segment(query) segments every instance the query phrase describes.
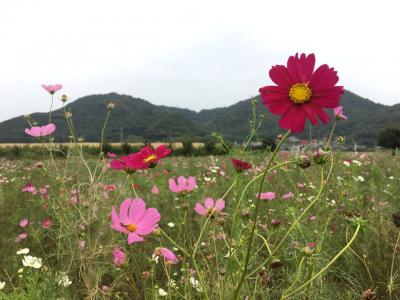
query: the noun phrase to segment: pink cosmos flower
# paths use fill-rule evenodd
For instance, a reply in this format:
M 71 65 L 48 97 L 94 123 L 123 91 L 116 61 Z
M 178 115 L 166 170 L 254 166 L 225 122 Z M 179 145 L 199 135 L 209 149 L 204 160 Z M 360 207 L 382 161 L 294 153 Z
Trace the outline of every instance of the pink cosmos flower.
M 342 106 L 338 106 L 335 108 L 333 108 L 333 111 L 335 116 L 337 120 L 347 120 L 348 118 L 343 113 L 343 108 Z
M 118 267 L 124 264 L 126 260 L 126 254 L 119 248 L 121 247 L 116 246 L 113 251 L 113 259 L 114 265 L 118 266 Z
M 274 200 L 276 196 L 275 192 L 264 192 L 259 195 L 259 199 L 264 200 Z
M 55 124 L 51 123 L 47 124 L 49 125 L 42 126 L 40 127 L 36 126 L 29 128 L 31 129 L 26 128 L 25 131 L 25 133 L 33 137 L 43 137 L 52 134 L 56 129 L 56 128 Z
M 282 200 L 290 199 L 290 198 L 294 197 L 294 194 L 291 192 L 289 192 L 287 193 L 282 196 Z
M 182 193 L 189 192 L 195 189 L 196 185 L 196 181 L 195 177 L 191 176 L 187 179 L 182 176 L 180 176 L 179 178 L 178 176 L 177 184 L 173 178 L 170 178 L 169 181 L 169 188 L 171 192 L 178 193 Z
M 164 257 L 166 263 L 169 264 L 177 264 L 179 261 L 175 254 L 170 250 L 168 248 L 162 247 L 157 247 L 154 252 L 155 255 Z
M 294 133 L 299 133 L 304 130 L 306 118 L 310 121 L 312 125 L 316 125 L 319 119 L 322 123 L 327 124 L 330 118 L 324 110 L 325 108 L 332 109 L 340 105 L 340 98 L 344 90 L 342 86 L 335 86 L 339 79 L 336 71 L 325 64 L 320 66 L 314 72 L 315 62 L 315 58 L 314 54 L 305 55 L 304 53 L 300 55 L 290 56 L 287 62 L 287 66 L 281 65 L 277 65 L 272 67 L 269 72 L 270 77 L 277 86 L 266 86 L 259 89 L 260 94 L 263 102 L 268 108 L 271 113 L 282 116 L 279 122 L 279 126 L 285 129 L 289 129 Z
M 22 233 L 20 234 L 19 234 L 17 238 L 15 240 L 16 244 L 17 243 L 26 238 L 28 235 L 27 233 Z
M 38 193 L 37 192 L 36 187 L 31 184 L 33 183 L 29 182 L 28 182 L 24 188 L 23 187 L 22 192 L 26 192 L 34 194 Z
M 23 219 L 19 222 L 19 226 L 22 228 L 26 227 L 29 223 L 29 220 L 27 219 Z
M 150 208 L 146 209 L 146 205 L 144 201 L 139 198 L 133 199 L 127 198 L 121 203 L 119 215 L 118 215 L 114 206 L 112 208 L 112 214 L 111 216 L 113 224 L 111 226 L 114 230 L 128 234 L 128 244 L 145 241 L 142 237 L 151 234 L 156 228 L 160 219 L 160 215 L 156 208 Z
M 41 224 L 42 228 L 46 229 L 50 228 L 50 227 L 53 223 L 54 222 L 50 219 L 44 219 Z
M 113 159 L 110 163 L 110 168 L 114 170 L 123 170 L 130 174 L 134 173 L 136 171 L 137 167 L 134 160 L 133 159 L 133 154 L 134 156 L 133 152 L 132 154 L 125 156 L 123 156 L 119 159 Z
M 64 87 L 60 84 L 50 85 L 46 85 L 42 84 L 42 88 L 46 90 L 48 93 L 53 94 L 58 91 L 62 89 Z
M 155 195 L 158 195 L 160 190 L 159 189 L 156 185 L 154 185 L 151 190 L 151 193 Z
M 213 198 L 207 197 L 204 202 L 204 207 L 200 202 L 196 203 L 194 210 L 200 215 L 208 217 L 210 216 L 214 216 L 215 213 L 220 213 L 225 206 L 225 201 L 222 199 L 218 199 L 215 203 Z
M 107 152 L 107 156 L 110 158 L 116 158 L 117 156 L 115 153 L 111 152 Z

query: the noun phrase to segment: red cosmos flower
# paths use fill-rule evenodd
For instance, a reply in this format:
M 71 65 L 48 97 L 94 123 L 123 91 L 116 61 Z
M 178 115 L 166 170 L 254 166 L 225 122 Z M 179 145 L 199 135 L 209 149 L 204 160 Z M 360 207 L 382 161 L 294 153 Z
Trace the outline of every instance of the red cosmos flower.
M 312 125 L 316 125 L 318 122 L 317 116 L 325 125 L 329 122 L 330 118 L 323 108 L 332 109 L 340 105 L 340 97 L 343 92 L 343 86 L 335 86 L 339 79 L 336 71 L 325 64 L 320 66 L 314 72 L 315 58 L 314 54 L 301 54 L 299 58 L 297 53 L 295 56 L 290 56 L 286 66 L 282 65 L 273 66 L 269 72 L 270 77 L 277 86 L 266 86 L 259 89 L 260 94 L 263 102 L 268 108 L 271 113 L 282 116 L 279 122 L 279 126 L 285 129 L 289 129 L 294 133 L 299 133 L 303 131 L 305 126 L 305 120 L 309 119 Z
M 233 166 L 236 171 L 237 172 L 241 172 L 245 170 L 249 169 L 253 166 L 249 163 L 241 160 L 234 159 L 236 158 L 231 158 L 231 161 Z
M 163 158 L 168 156 L 171 152 L 171 149 L 169 148 L 164 144 L 163 144 L 154 149 L 150 146 L 147 146 L 141 149 L 139 152 L 132 154 L 132 161 L 135 166 L 136 169 L 143 169 L 154 168 L 157 164 L 158 161 Z

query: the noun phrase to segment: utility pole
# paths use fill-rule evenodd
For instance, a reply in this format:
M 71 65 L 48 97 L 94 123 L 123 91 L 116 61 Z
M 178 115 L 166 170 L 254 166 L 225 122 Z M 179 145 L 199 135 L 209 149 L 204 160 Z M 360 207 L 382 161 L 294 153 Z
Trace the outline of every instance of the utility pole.
M 121 127 L 120 130 L 120 142 L 122 145 L 124 138 L 124 136 L 123 127 Z

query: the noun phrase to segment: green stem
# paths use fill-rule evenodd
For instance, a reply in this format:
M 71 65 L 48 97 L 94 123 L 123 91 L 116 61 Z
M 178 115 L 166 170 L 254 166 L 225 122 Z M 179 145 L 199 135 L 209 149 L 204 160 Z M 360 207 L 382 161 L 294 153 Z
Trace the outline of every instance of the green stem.
M 261 200 L 259 199 L 258 195 L 260 195 L 263 189 L 265 181 L 266 176 L 271 165 L 273 161 L 281 146 L 286 139 L 289 135 L 291 131 L 289 129 L 282 138 L 278 144 L 271 157 L 268 164 L 263 173 L 260 186 L 259 191 L 257 195 L 256 206 L 254 210 L 252 221 L 252 225 L 250 236 L 248 242 L 247 252 L 245 257 L 245 261 L 242 275 L 236 288 L 232 299 L 237 299 L 241 287 L 243 283 L 246 276 L 250 257 L 250 254 L 254 238 L 256 225 L 258 217 L 258 213 Z
M 282 295 L 281 299 L 286 299 L 290 296 L 300 291 L 305 287 L 308 285 L 318 277 L 324 273 L 340 256 L 349 248 L 354 241 L 358 234 L 361 227 L 361 225 L 357 223 L 357 227 L 351 239 L 341 251 L 334 257 L 329 261 L 327 265 L 323 268 L 311 278 L 302 285 L 288 294 Z
M 54 98 L 54 94 L 52 92 L 51 97 L 51 102 L 49 114 L 49 123 L 51 123 L 52 117 L 52 111 Z

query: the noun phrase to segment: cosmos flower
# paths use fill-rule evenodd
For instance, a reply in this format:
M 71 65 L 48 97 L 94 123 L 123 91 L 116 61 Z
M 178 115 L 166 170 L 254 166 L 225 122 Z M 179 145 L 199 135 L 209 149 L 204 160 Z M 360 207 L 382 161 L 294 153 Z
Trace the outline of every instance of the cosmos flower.
M 114 265 L 119 267 L 120 266 L 124 264 L 126 260 L 126 254 L 122 251 L 120 247 L 116 246 L 113 251 L 113 259 Z
M 136 167 L 135 162 L 133 159 L 133 154 L 129 154 L 131 155 L 123 156 L 119 159 L 113 159 L 110 163 L 110 168 L 114 170 L 123 170 L 130 174 L 134 173 L 137 168 Z
M 213 198 L 207 197 L 204 202 L 204 206 L 200 203 L 196 203 L 194 210 L 200 215 L 205 216 L 207 217 L 212 216 L 216 213 L 220 213 L 225 206 L 225 201 L 222 199 L 218 199 L 215 203 Z
M 171 149 L 167 147 L 167 146 L 163 144 L 154 149 L 150 146 L 147 146 L 141 149 L 139 152 L 132 154 L 132 159 L 136 169 L 143 169 L 154 168 L 161 159 L 166 157 L 171 153 Z
M 236 171 L 237 172 L 239 173 L 243 171 L 251 168 L 253 166 L 250 163 L 240 160 L 233 158 L 231 158 L 231 161 L 233 166 Z
M 40 258 L 28 255 L 29 256 L 24 256 L 23 260 L 22 261 L 23 266 L 38 269 L 42 267 L 42 258 Z
M 322 123 L 327 124 L 330 118 L 323 108 L 333 109 L 340 105 L 340 97 L 344 90 L 342 86 L 335 86 L 339 79 L 336 71 L 325 64 L 320 66 L 314 72 L 315 58 L 314 54 L 301 54 L 300 57 L 297 53 L 295 56 L 290 56 L 286 66 L 282 65 L 273 66 L 269 72 L 270 77 L 277 86 L 266 86 L 259 89 L 260 94 L 263 102 L 268 108 L 271 113 L 282 116 L 279 122 L 279 126 L 285 129 L 289 129 L 294 133 L 300 133 L 304 130 L 306 118 L 310 121 L 312 125 L 316 125 L 319 119 Z
M 146 205 L 144 201 L 140 198 L 132 199 L 128 198 L 121 202 L 119 216 L 114 206 L 112 208 L 112 213 L 111 217 L 113 223 L 111 227 L 115 230 L 121 232 L 128 234 L 128 244 L 144 241 L 143 237 L 152 233 L 156 228 L 160 219 L 160 215 L 156 208 L 150 208 L 146 209 Z
M 62 89 L 64 87 L 60 84 L 50 85 L 46 85 L 42 84 L 42 88 L 48 92 L 48 93 L 53 94 L 58 91 Z
M 275 192 L 262 192 L 261 194 L 260 192 L 259 199 L 264 200 L 274 200 L 276 196 Z
M 29 223 L 29 220 L 27 219 L 23 219 L 19 222 L 19 226 L 22 228 L 26 227 Z
M 179 261 L 175 254 L 170 250 L 168 248 L 162 247 L 157 247 L 154 252 L 155 255 L 158 256 L 162 256 L 167 264 L 177 264 Z
M 341 106 L 339 106 L 333 109 L 333 111 L 335 116 L 337 120 L 347 120 L 348 118 L 343 113 L 343 107 Z
M 178 193 L 182 193 L 189 192 L 195 189 L 196 187 L 196 181 L 195 177 L 191 176 L 187 179 L 182 176 L 179 176 L 177 180 L 177 184 L 173 178 L 169 178 L 169 188 L 171 192 Z
M 33 137 L 43 137 L 52 134 L 56 129 L 56 128 L 55 124 L 51 123 L 47 124 L 49 125 L 41 126 L 42 127 L 36 126 L 29 128 L 31 129 L 26 128 L 25 131 L 25 133 Z

